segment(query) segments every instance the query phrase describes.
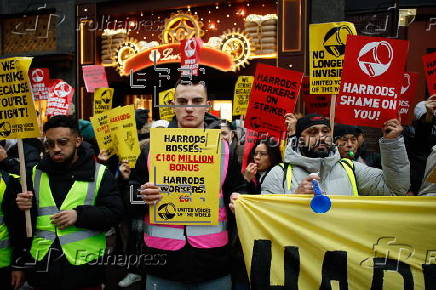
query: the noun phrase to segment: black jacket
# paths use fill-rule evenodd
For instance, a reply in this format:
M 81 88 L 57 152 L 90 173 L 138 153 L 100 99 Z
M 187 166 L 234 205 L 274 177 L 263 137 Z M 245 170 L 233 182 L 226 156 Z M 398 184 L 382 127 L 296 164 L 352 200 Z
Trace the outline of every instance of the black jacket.
M 53 289 L 70 289 L 90 287 L 100 285 L 104 277 L 104 267 L 96 263 L 93 263 L 77 266 L 70 264 L 62 254 L 60 247 L 59 241 L 57 238 L 52 246 L 52 250 L 46 256 L 42 261 L 36 263 L 36 267 L 29 271 L 29 281 L 32 286 Z M 118 188 L 115 180 L 111 173 L 106 169 L 104 173 L 96 199 L 95 206 L 84 205 L 76 207 L 77 215 L 77 221 L 75 226 L 91 230 L 106 231 L 118 224 L 124 213 L 124 208 Z M 48 174 L 50 188 L 57 207 L 59 208 L 65 199 L 66 195 L 75 181 L 94 181 L 95 163 L 93 156 L 93 152 L 88 145 L 82 144 L 78 149 L 79 159 L 69 168 L 62 164 L 58 164 L 51 161 L 50 157 L 46 156 L 43 159 L 37 166 L 37 168 Z M 36 203 L 34 199 L 33 203 L 32 214 L 33 228 L 36 229 Z
M 28 175 L 32 173 L 32 169 L 41 159 L 41 153 L 43 150 L 43 146 L 41 141 L 36 138 L 31 138 L 27 139 L 23 139 L 23 147 L 25 158 L 26 171 Z M 19 157 L 18 152 L 18 145 L 14 145 L 7 151 L 8 157 L 0 162 L 0 169 L 1 169 L 7 172 L 19 175 L 20 173 L 20 165 L 18 157 Z
M 187 243 L 185 247 L 177 251 L 167 251 L 145 247 L 145 253 L 154 258 L 145 263 L 145 269 L 146 273 L 170 280 L 182 282 L 201 282 L 219 278 L 230 273 L 230 260 L 229 245 L 222 247 L 206 249 L 194 248 Z M 237 161 L 237 157 L 230 152 L 227 175 L 222 188 L 226 206 L 229 204 L 230 196 L 232 192 L 248 193 Z M 149 150 L 149 145 L 146 145 L 142 151 L 130 176 L 130 184 L 133 188 L 135 193 L 139 186 L 149 181 L 149 174 L 147 166 L 147 162 Z M 209 114 L 205 118 L 206 128 L 219 128 L 219 119 Z M 138 215 L 145 215 L 147 208 L 144 204 L 132 206 Z M 234 223 L 234 217 L 228 210 L 228 224 Z M 178 124 L 174 121 L 170 123 L 169 128 L 176 128 Z M 163 261 L 166 263 L 159 263 Z

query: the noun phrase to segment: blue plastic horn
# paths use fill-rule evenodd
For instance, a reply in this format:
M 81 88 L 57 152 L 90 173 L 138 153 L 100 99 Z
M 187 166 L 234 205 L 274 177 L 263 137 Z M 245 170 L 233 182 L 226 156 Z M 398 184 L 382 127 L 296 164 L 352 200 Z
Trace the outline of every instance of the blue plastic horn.
M 318 181 L 315 179 L 313 179 L 312 182 L 314 193 L 315 193 L 310 203 L 311 209 L 312 207 L 313 212 L 318 213 L 324 213 L 330 210 L 331 206 L 331 202 L 329 197 L 323 194 L 320 188 Z

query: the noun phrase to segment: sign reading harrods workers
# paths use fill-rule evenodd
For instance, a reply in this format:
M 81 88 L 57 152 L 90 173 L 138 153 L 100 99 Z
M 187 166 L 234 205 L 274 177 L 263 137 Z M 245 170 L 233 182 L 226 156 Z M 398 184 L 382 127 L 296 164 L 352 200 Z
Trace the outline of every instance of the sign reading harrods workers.
M 405 72 L 403 77 L 403 81 L 400 94 L 399 107 L 399 114 L 401 119 L 401 123 L 404 125 L 410 124 L 414 117 L 413 110 L 417 102 L 417 97 L 416 92 L 417 94 L 418 73 L 410 72 Z
M 430 96 L 436 94 L 436 52 L 432 52 L 434 53 L 424 55 L 422 58 L 424 66 L 424 70 L 427 82 L 427 86 L 428 90 Z
M 181 59 L 180 61 L 181 63 L 180 68 L 182 69 L 181 74 L 183 76 L 190 75 L 197 76 L 199 68 L 199 60 L 200 48 L 202 45 L 202 40 L 198 37 L 192 37 L 194 38 L 186 39 L 182 40 L 180 44 Z
M 130 167 L 134 168 L 137 159 L 140 153 L 140 150 L 135 120 L 135 110 L 133 105 L 126 105 L 128 106 L 118 107 L 108 111 L 109 120 L 109 124 L 113 141 L 116 145 L 117 149 L 117 153 L 120 161 L 128 161 Z
M 92 93 L 94 92 L 96 88 L 108 88 L 109 86 L 107 80 L 106 74 L 105 67 L 101 65 L 84 65 L 86 66 L 82 66 L 83 73 L 83 77 L 85 84 L 87 92 L 91 92 Z
M 33 58 L 25 57 L 15 57 L 15 58 L 0 59 L 0 139 L 18 139 L 39 137 L 40 133 L 38 126 L 35 107 L 32 99 L 31 86 L 28 74 L 29 68 Z
M 117 144 L 115 144 L 114 139 L 111 133 L 110 126 L 110 118 L 108 112 L 102 112 L 104 113 L 97 114 L 90 118 L 90 120 L 94 129 L 95 135 L 100 151 L 106 151 L 108 154 L 108 156 L 113 156 L 111 155 L 117 154 Z
M 32 87 L 32 91 L 34 100 L 47 100 L 49 97 L 49 90 L 51 79 L 50 81 L 49 69 L 47 68 L 34 68 L 29 71 L 29 76 L 31 83 Z
M 276 288 L 287 289 L 436 289 L 436 251 L 435 247 L 436 233 L 430 229 L 436 228 L 436 197 L 359 197 L 331 196 L 332 208 L 328 213 L 322 214 L 313 213 L 309 206 L 311 197 L 299 195 L 245 195 L 240 197 L 236 204 L 236 218 L 238 226 L 238 233 L 242 246 L 247 272 L 250 277 L 251 289 L 259 290 Z
M 404 72 L 408 50 L 408 41 L 387 38 L 355 36 L 351 35 L 348 38 L 343 70 L 340 90 L 336 100 L 336 117 L 335 121 L 342 124 L 355 125 L 380 128 L 386 120 L 398 118 L 398 109 Z
M 247 110 L 249 98 L 254 79 L 254 77 L 252 76 L 239 76 L 235 85 L 234 94 L 233 106 L 233 110 L 232 115 L 235 116 L 241 115 L 245 115 Z
M 309 77 L 305 76 L 303 79 L 301 92 L 301 96 L 304 103 L 305 111 L 306 114 L 316 113 L 324 116 L 325 117 L 329 117 L 330 113 L 331 94 L 310 94 L 310 82 Z
M 49 98 L 48 98 L 46 114 L 47 116 L 66 115 L 70 114 L 70 110 L 72 103 L 72 98 L 74 94 L 74 88 L 66 82 L 60 79 L 53 79 L 51 81 Z
M 150 207 L 150 222 L 156 224 L 195 225 L 214 225 L 218 224 L 219 210 L 221 155 L 221 141 L 219 129 L 213 129 L 151 128 L 150 133 L 150 166 L 149 171 L 150 181 L 160 187 L 164 198 L 158 203 Z
M 354 24 L 349 22 L 331 22 L 333 23 L 309 24 L 310 46 L 310 94 L 337 94 L 339 91 L 344 55 L 348 36 L 357 34 Z
M 112 107 L 112 101 L 114 92 L 114 88 L 96 88 L 94 92 L 94 115 L 102 113 L 102 112 L 110 110 Z
M 285 130 L 285 126 L 283 121 L 285 113 L 293 112 L 300 90 L 303 73 L 263 64 L 258 63 L 256 67 L 255 79 L 250 94 L 249 103 L 245 120 L 245 127 L 254 131 L 267 133 L 271 136 L 279 138 Z
M 174 99 L 175 92 L 175 88 L 171 88 L 171 89 L 166 90 L 159 93 L 159 105 L 163 105 L 167 106 L 172 104 L 171 103 Z M 172 107 L 159 107 L 159 113 L 160 119 L 171 121 L 175 115 L 174 111 Z

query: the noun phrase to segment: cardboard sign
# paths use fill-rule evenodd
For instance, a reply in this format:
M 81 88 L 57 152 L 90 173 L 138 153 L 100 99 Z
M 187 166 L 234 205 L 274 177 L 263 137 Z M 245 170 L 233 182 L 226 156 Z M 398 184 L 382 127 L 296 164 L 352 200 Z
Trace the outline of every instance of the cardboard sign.
M 64 81 L 59 79 L 55 79 L 51 81 L 50 92 L 47 107 L 46 114 L 47 116 L 66 115 L 70 114 L 70 109 L 72 102 L 72 98 L 74 94 L 74 88 L 70 85 Z
M 233 110 L 232 115 L 235 116 L 241 115 L 245 115 L 247 110 L 249 98 L 254 79 L 254 77 L 252 76 L 239 76 L 237 82 L 236 82 L 234 91 Z
M 404 125 L 410 124 L 414 117 L 413 110 L 417 102 L 417 93 L 418 73 L 410 72 L 405 72 L 403 77 L 403 81 L 400 94 L 401 92 L 399 103 L 399 114 L 401 119 L 401 123 Z
M 25 57 L 17 57 L 13 58 L 0 59 L 0 139 L 18 139 L 39 137 L 40 133 L 38 125 L 35 107 L 32 99 L 31 86 L 28 74 L 29 68 L 33 58 Z
M 50 81 L 49 70 L 48 68 L 34 68 L 29 71 L 30 82 L 31 82 L 34 100 L 47 100 L 49 97 L 49 88 L 51 80 Z
M 174 99 L 175 92 L 175 88 L 171 88 L 171 89 L 166 90 L 159 93 L 159 105 L 171 105 L 171 101 L 175 100 Z M 175 115 L 174 111 L 172 107 L 159 107 L 159 113 L 160 119 L 171 121 Z
M 82 66 L 83 74 L 83 78 L 85 83 L 86 89 L 88 93 L 93 93 L 94 92 L 96 88 L 108 88 L 109 86 L 107 80 L 106 74 L 105 67 L 101 65 L 85 65 L 87 66 Z
M 330 196 L 332 207 L 330 211 L 324 214 L 315 214 L 310 208 L 311 195 L 275 195 L 241 195 L 236 204 L 236 219 L 246 267 L 250 280 L 251 289 L 342 289 L 411 289 L 430 289 L 434 286 L 435 256 L 434 243 L 436 236 L 435 227 L 436 197 L 388 196 L 360 196 L 356 198 L 348 196 Z
M 348 36 L 357 34 L 354 24 L 349 22 L 331 22 L 333 23 L 309 24 L 310 66 L 310 94 L 337 94 L 339 91 L 344 55 Z
M 197 225 L 218 225 L 219 211 L 221 157 L 222 144 L 219 129 L 151 128 L 150 133 L 150 181 L 160 187 L 164 198 L 154 206 L 150 206 L 150 222 L 156 224 Z
M 329 117 L 330 110 L 331 94 L 310 94 L 310 84 L 309 77 L 304 76 L 303 79 L 301 93 L 302 99 L 304 103 L 305 111 L 306 114 L 310 114 L 315 113 L 322 115 L 325 117 Z
M 285 113 L 293 112 L 300 90 L 303 74 L 299 72 L 259 63 L 257 64 L 254 82 L 251 90 L 248 108 L 245 120 L 245 127 L 258 132 L 265 132 L 274 137 L 280 138 L 283 131 L 285 131 L 284 120 Z
M 140 150 L 135 120 L 135 110 L 133 105 L 127 105 L 129 106 L 118 107 L 107 112 L 109 119 L 109 124 L 111 131 L 112 137 L 117 147 L 117 153 L 120 161 L 128 161 L 130 167 L 134 168 L 137 159 L 140 153 Z
M 117 145 L 111 133 L 110 126 L 110 118 L 108 112 L 104 112 L 91 117 L 90 116 L 90 120 L 95 133 L 95 135 L 100 151 L 106 151 L 109 157 L 117 153 Z
M 434 53 L 424 55 L 422 58 L 424 66 L 424 70 L 427 82 L 427 87 L 429 94 L 429 96 L 436 94 L 436 52 L 432 52 Z
M 94 94 L 94 115 L 102 113 L 102 112 L 110 110 L 112 107 L 112 101 L 114 92 L 114 88 L 96 88 Z
M 350 35 L 348 38 L 340 91 L 336 101 L 336 122 L 341 124 L 356 125 L 380 128 L 386 120 L 398 118 L 398 113 L 399 99 L 401 92 L 401 88 L 408 50 L 408 41 L 387 38 L 354 36 Z
M 199 54 L 202 43 L 201 39 L 198 36 L 193 38 L 187 39 L 182 40 L 180 44 L 181 70 L 182 69 L 181 75 L 191 75 L 196 76 L 198 75 L 199 61 Z

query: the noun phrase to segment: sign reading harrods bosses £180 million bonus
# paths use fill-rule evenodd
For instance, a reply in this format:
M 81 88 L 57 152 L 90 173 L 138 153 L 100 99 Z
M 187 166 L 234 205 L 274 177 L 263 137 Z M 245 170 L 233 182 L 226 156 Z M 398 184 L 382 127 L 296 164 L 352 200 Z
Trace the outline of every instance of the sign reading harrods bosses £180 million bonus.
M 150 181 L 160 187 L 163 198 L 159 203 L 150 207 L 150 222 L 156 224 L 195 225 L 218 225 L 220 186 L 221 158 L 221 147 L 220 130 L 212 129 L 152 128 L 150 132 L 150 165 L 149 170 Z

